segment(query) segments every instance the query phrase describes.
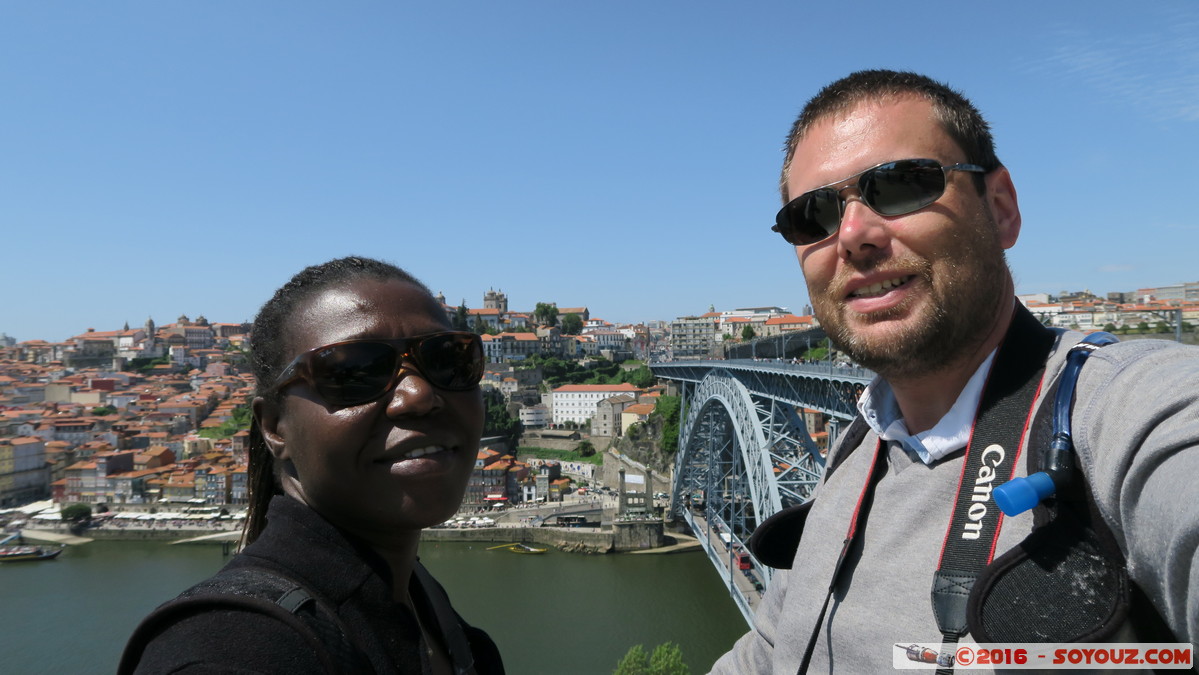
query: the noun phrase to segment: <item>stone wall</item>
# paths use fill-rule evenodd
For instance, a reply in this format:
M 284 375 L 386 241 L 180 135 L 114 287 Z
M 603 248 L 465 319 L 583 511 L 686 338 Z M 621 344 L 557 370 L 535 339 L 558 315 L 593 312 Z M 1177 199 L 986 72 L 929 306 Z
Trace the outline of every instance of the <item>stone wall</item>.
M 593 554 L 631 551 L 666 546 L 662 521 L 615 522 L 612 529 L 548 527 L 482 528 L 434 528 L 423 530 L 422 541 L 473 542 L 491 544 L 521 542 L 553 547 L 564 552 Z M 135 529 L 135 528 L 88 529 L 83 535 L 98 540 L 175 541 L 215 533 L 211 528 L 201 530 L 162 528 Z M 196 544 L 222 544 L 219 539 Z
M 621 551 L 630 551 L 657 548 L 666 545 L 663 528 L 663 522 L 658 520 L 650 521 L 637 521 L 617 522 L 613 524 L 615 549 Z
M 422 532 L 422 540 L 433 541 L 493 543 L 522 542 L 554 547 L 565 552 L 584 553 L 607 553 L 628 551 L 665 546 L 662 523 L 658 521 L 619 523 L 611 530 L 601 530 L 577 528 L 533 528 L 529 527 L 509 528 L 443 528 L 427 529 Z
M 538 447 L 556 450 L 569 451 L 575 450 L 580 442 L 580 440 L 575 440 L 547 437 L 543 437 L 533 432 L 527 432 L 520 440 L 520 446 Z
M 205 529 L 144 528 L 104 528 L 100 529 L 88 529 L 84 531 L 82 536 L 98 540 L 155 541 L 176 541 L 215 534 L 221 531 L 209 528 Z M 214 540 L 207 542 L 195 542 L 204 543 L 220 544 L 221 540 Z M 240 528 L 234 531 L 239 537 L 241 532 Z

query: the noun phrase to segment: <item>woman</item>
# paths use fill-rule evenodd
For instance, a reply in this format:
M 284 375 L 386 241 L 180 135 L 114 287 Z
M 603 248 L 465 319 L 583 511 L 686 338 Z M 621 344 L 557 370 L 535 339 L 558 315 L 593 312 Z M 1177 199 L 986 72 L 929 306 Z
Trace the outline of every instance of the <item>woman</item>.
M 451 609 L 443 591 L 416 560 L 421 529 L 447 520 L 458 508 L 475 461 L 483 423 L 483 404 L 478 385 L 485 361 L 478 335 L 450 331 L 446 313 L 424 285 L 394 265 L 352 256 L 304 269 L 274 294 L 255 318 L 251 339 L 251 362 L 257 381 L 249 462 L 250 500 L 244 549 L 215 577 L 156 611 L 135 633 L 122 660 L 121 672 L 210 672 L 236 668 L 241 672 L 503 673 L 497 648 L 486 634 L 465 624 Z

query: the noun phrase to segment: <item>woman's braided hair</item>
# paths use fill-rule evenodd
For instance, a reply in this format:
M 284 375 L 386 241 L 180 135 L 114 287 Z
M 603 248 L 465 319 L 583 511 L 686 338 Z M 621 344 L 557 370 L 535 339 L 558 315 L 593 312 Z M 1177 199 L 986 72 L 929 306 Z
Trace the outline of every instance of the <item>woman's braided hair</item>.
M 297 307 L 323 289 L 362 279 L 397 280 L 412 284 L 432 295 L 426 286 L 405 271 L 389 263 L 365 257 L 351 256 L 336 259 L 303 269 L 277 290 L 259 311 L 253 323 L 250 336 L 250 364 L 257 383 L 255 396 L 282 396 L 271 387 L 286 364 L 290 321 Z M 282 493 L 274 473 L 274 460 L 264 440 L 256 417 L 251 424 L 248 454 L 248 475 L 249 501 L 243 543 L 252 543 L 266 526 L 266 511 L 272 496 Z

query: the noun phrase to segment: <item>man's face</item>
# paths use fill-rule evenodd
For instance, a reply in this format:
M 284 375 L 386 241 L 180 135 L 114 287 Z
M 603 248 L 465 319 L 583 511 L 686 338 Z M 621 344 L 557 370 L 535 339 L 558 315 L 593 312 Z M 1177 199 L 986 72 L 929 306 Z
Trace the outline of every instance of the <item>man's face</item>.
M 828 239 L 796 249 L 816 315 L 836 345 L 861 364 L 889 377 L 918 375 L 939 370 L 970 354 L 987 336 L 1012 295 L 1003 250 L 1013 245 L 1020 226 L 1014 192 L 1005 169 L 998 169 L 985 179 L 1001 193 L 1010 189 L 1010 203 L 995 203 L 1003 212 L 1002 223 L 997 223 L 991 208 L 993 200 L 979 195 L 970 173 L 948 171 L 945 194 L 934 203 L 909 215 L 879 216 L 861 202 L 855 190 L 844 193 L 848 199 L 839 231 Z M 930 102 L 916 97 L 902 97 L 879 102 L 863 101 L 843 115 L 830 116 L 814 124 L 796 148 L 787 182 L 790 197 L 841 180 L 886 161 L 929 157 L 947 165 L 967 161 L 964 153 L 935 120 Z

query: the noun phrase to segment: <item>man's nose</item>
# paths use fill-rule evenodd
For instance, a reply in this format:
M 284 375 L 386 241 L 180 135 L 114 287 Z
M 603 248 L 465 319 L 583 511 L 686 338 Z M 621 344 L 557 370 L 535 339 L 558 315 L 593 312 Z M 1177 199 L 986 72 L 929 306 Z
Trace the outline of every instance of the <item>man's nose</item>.
M 846 196 L 842 212 L 841 223 L 838 232 L 838 248 L 841 255 L 846 258 L 852 258 L 885 247 L 890 236 L 888 223 L 884 217 L 876 213 L 863 202 L 859 194 Z

